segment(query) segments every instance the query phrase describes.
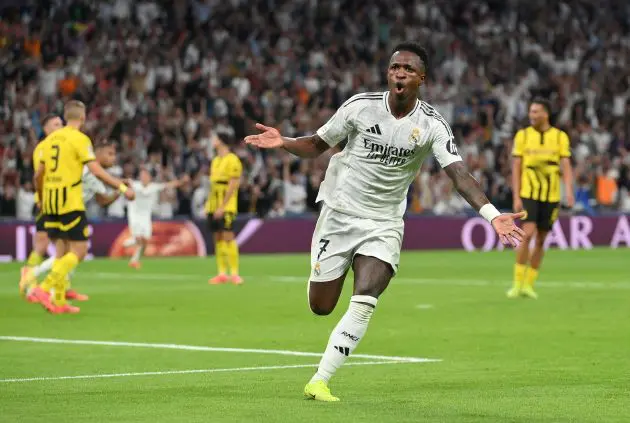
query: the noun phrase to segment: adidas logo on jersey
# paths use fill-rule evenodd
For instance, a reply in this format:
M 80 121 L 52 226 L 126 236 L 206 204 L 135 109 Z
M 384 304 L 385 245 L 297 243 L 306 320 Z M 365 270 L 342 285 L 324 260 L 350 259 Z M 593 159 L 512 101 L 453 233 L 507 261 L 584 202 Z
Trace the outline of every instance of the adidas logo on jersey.
M 380 128 L 378 124 L 377 124 L 366 130 L 366 131 L 373 134 L 382 135 Z

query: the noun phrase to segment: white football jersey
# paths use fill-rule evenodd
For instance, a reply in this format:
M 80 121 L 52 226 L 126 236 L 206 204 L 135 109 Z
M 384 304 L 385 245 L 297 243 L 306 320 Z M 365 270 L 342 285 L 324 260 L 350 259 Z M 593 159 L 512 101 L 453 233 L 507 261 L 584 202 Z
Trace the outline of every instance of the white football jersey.
M 87 166 L 83 166 L 82 180 L 83 200 L 85 204 L 90 201 L 97 194 L 107 194 L 107 189 L 103 182 L 90 172 Z
M 325 125 L 316 134 L 332 147 L 348 137 L 348 142 L 344 150 L 332 157 L 316 201 L 323 201 L 330 207 L 338 211 L 355 216 L 379 220 L 393 220 L 402 218 L 406 208 L 408 188 L 424 160 L 429 154 L 433 154 L 442 168 L 462 159 L 458 153 L 450 126 L 434 108 L 419 99 L 412 111 L 405 117 L 397 119 L 391 113 L 388 102 L 389 92 L 359 94 L 352 97 L 341 106 Z
M 150 219 L 153 209 L 158 202 L 158 195 L 165 187 L 165 183 L 154 183 L 152 182 L 145 186 L 140 181 L 132 181 L 132 187 L 135 193 L 135 200 L 128 202 L 128 212 L 129 218 L 139 218 Z

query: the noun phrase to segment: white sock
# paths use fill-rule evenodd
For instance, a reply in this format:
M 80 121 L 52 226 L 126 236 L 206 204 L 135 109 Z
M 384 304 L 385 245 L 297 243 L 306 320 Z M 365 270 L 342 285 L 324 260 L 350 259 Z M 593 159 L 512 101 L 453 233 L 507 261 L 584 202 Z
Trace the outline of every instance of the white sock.
M 143 253 L 145 247 L 143 246 L 145 245 L 139 245 L 136 249 L 132 257 L 131 262 L 138 262 Z
M 34 267 L 34 273 L 35 277 L 38 277 L 43 274 L 49 272 L 52 268 L 55 260 L 55 256 L 52 256 L 47 259 L 37 266 Z
M 345 362 L 347 358 L 355 349 L 365 334 L 371 317 L 378 300 L 374 297 L 362 295 L 355 295 L 351 297 L 349 308 L 332 332 L 329 339 L 328 344 L 319 365 L 317 372 L 310 381 L 324 380 L 327 383 L 341 365 Z

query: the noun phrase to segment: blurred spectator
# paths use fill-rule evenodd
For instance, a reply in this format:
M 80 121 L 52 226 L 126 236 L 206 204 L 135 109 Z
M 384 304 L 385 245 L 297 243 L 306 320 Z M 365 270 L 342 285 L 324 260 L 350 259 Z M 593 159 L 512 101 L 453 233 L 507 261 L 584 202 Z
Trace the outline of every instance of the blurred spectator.
M 16 202 L 16 215 L 17 219 L 22 220 L 29 221 L 34 217 L 33 213 L 35 205 L 35 200 L 33 186 L 31 182 L 27 182 L 18 188 Z
M 9 216 L 16 216 L 17 209 L 16 198 L 16 189 L 14 184 L 8 183 L 5 182 L 0 188 L 0 211 L 2 215 Z
M 283 158 L 283 189 L 284 209 L 286 213 L 299 214 L 306 212 L 306 204 L 307 194 L 305 185 L 305 175 L 300 172 L 297 165 L 298 163 L 291 163 L 291 159 L 287 154 Z
M 595 214 L 592 205 L 593 198 L 591 190 L 592 184 L 586 175 L 582 174 L 578 178 L 576 186 L 575 203 L 574 210 L 579 212 L 583 211 L 589 215 Z
M 553 122 L 570 133 L 582 210 L 594 204 L 612 210 L 629 208 L 627 168 L 630 164 L 630 31 L 630 8 L 621 3 L 605 0 L 593 7 L 589 2 L 570 2 L 465 0 L 413 2 L 399 0 L 293 1 L 139 0 L 45 1 L 24 0 L 18 8 L 1 6 L 0 80 L 0 166 L 3 216 L 16 217 L 15 198 L 27 193 L 32 176 L 31 152 L 42 133 L 39 121 L 45 113 L 58 112 L 70 97 L 88 102 L 89 116 L 84 130 L 95 142 L 104 137 L 117 140 L 121 165 L 111 171 L 130 179 L 143 164 L 158 178 L 179 177 L 186 172 L 195 178 L 178 192 L 163 192 L 155 213 L 165 217 L 180 214 L 202 216 L 207 190 L 207 166 L 213 155 L 210 141 L 214 132 L 226 132 L 241 140 L 259 121 L 277 127 L 288 137 L 313 133 L 353 93 L 386 89 L 385 71 L 391 46 L 406 39 L 425 41 L 431 60 L 427 83 L 421 90 L 421 97 L 435 106 L 452 126 L 462 155 L 492 201 L 502 208 L 511 208 L 510 165 L 511 138 L 518 128 L 527 124 L 527 103 L 535 95 L 547 96 L 553 105 Z M 276 151 L 256 151 L 240 144 L 234 150 L 243 160 L 245 172 L 239 194 L 239 209 L 262 217 L 317 211 L 315 200 L 331 152 L 316 160 L 292 162 L 286 179 L 284 163 Z M 467 211 L 458 195 L 447 186 L 434 160 L 428 161 L 409 192 L 409 213 L 455 213 Z M 107 209 L 106 216 L 124 217 L 126 201 L 119 199 Z M 99 208 L 89 207 L 89 214 L 105 215 Z
M 615 169 L 611 169 L 610 162 L 606 159 L 602 164 L 598 173 L 596 181 L 597 191 L 597 203 L 604 208 L 612 208 L 617 200 L 618 190 L 617 183 L 618 171 Z

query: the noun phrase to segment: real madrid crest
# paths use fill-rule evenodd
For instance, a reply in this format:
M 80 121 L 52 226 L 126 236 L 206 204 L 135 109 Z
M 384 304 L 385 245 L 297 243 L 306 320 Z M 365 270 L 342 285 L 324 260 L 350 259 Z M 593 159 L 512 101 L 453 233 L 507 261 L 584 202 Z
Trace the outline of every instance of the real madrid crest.
M 320 262 L 316 262 L 316 263 L 313 268 L 314 274 L 315 276 L 319 276 L 321 272 L 321 267 Z
M 412 146 L 416 146 L 420 141 L 420 129 L 418 128 L 413 128 L 408 140 L 410 145 Z

